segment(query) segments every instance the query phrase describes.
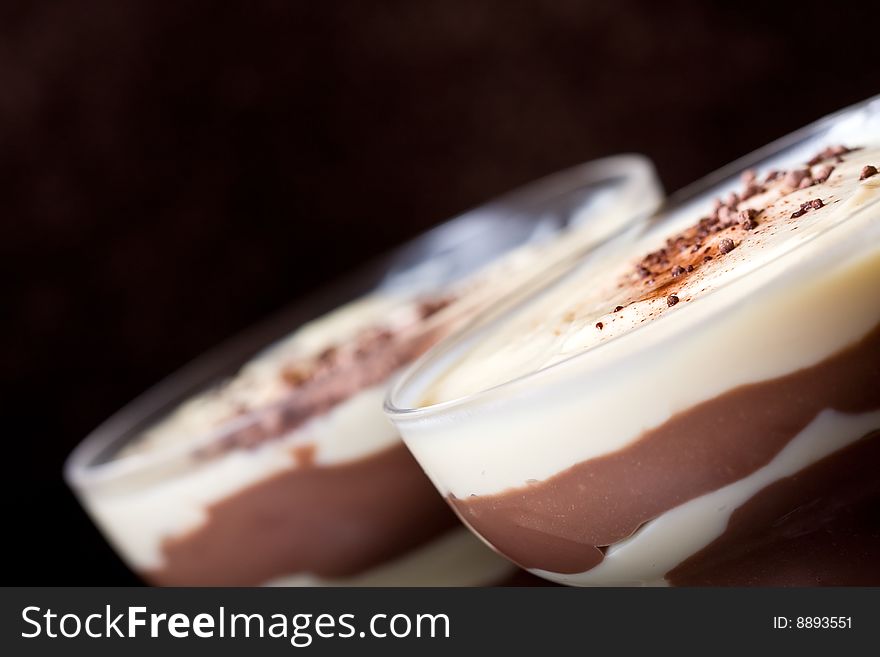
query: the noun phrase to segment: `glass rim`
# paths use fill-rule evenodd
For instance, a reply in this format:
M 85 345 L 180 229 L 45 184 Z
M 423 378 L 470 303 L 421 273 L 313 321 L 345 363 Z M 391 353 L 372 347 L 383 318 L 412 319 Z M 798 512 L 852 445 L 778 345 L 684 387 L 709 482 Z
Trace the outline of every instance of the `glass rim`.
M 514 393 L 525 385 L 592 356 L 595 352 L 650 328 L 667 319 L 665 315 L 651 322 L 632 329 L 601 343 L 587 347 L 558 361 L 454 398 L 418 406 L 406 405 L 400 402 L 409 387 L 416 386 L 425 391 L 427 384 L 417 385 L 423 377 L 434 380 L 428 373 L 433 367 L 439 372 L 448 371 L 449 366 L 442 368 L 442 361 L 459 347 L 481 342 L 481 332 L 492 333 L 494 324 L 509 314 L 523 308 L 569 274 L 574 273 L 594 249 L 590 250 L 569 261 L 567 267 L 555 277 L 548 278 L 501 304 L 487 309 L 467 325 L 434 346 L 407 367 L 403 374 L 395 380 L 386 395 L 383 408 L 392 421 L 419 420 L 491 403 L 507 392 Z M 698 206 L 706 200 L 724 193 L 734 185 L 743 171 L 760 166 L 769 161 L 784 157 L 786 153 L 811 140 L 817 140 L 845 119 L 854 118 L 863 114 L 880 115 L 880 94 L 827 115 L 739 158 L 669 195 L 643 226 L 649 229 L 663 224 L 665 219 Z M 676 313 L 680 317 L 682 311 L 690 313 L 693 307 L 705 308 L 700 302 L 735 284 L 741 277 L 736 277 L 699 299 L 693 301 Z M 783 253 L 787 256 L 798 251 L 836 226 L 830 226 L 810 239 Z M 629 358 L 654 345 L 646 345 L 617 358 Z
M 228 423 L 207 431 L 195 440 L 187 440 L 153 452 L 106 458 L 142 435 L 145 429 L 165 417 L 182 403 L 222 380 L 264 349 L 292 334 L 306 323 L 379 288 L 396 256 L 403 255 L 454 227 L 488 217 L 515 214 L 531 217 L 533 213 L 521 209 L 532 203 L 545 203 L 587 187 L 613 183 L 619 185 L 617 203 L 646 193 L 659 200 L 663 192 L 652 161 L 641 154 L 626 153 L 588 161 L 532 181 L 446 220 L 370 261 L 329 285 L 324 285 L 277 313 L 212 348 L 146 390 L 95 428 L 69 454 L 63 466 L 63 478 L 76 493 L 107 483 L 116 482 L 155 468 L 171 467 L 186 460 L 199 445 L 210 444 L 217 434 L 228 430 Z M 624 227 L 652 214 L 646 210 L 626 217 Z M 505 253 L 507 249 L 484 259 L 482 267 Z M 433 255 L 413 263 L 413 267 L 432 260 Z

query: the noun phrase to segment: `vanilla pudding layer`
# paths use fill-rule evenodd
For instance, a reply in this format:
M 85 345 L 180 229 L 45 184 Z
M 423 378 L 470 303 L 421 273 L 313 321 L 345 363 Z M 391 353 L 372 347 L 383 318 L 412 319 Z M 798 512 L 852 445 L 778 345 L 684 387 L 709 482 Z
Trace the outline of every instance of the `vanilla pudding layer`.
M 875 443 L 880 417 L 880 175 L 860 180 L 863 167 L 880 162 L 880 150 L 869 146 L 829 160 L 834 169 L 826 180 L 801 189 L 781 189 L 781 182 L 738 204 L 737 212 L 755 208 L 757 226 L 733 225 L 705 236 L 697 249 L 644 275 L 637 269 L 652 260 L 630 257 L 655 251 L 697 221 L 693 208 L 646 235 L 625 238 L 587 259 L 579 268 L 488 333 L 450 348 L 426 379 L 435 385 L 411 391 L 403 402 L 441 403 L 436 409 L 393 416 L 409 448 L 464 520 L 495 547 L 520 564 L 557 581 L 576 584 L 657 583 L 706 583 L 728 550 L 716 547 L 730 522 L 750 537 L 742 518 L 769 505 L 755 502 L 772 483 L 834 468 L 826 462 L 853 446 Z M 868 477 L 851 504 L 867 508 L 874 525 L 854 525 L 835 537 L 842 546 L 851 537 L 865 537 L 867 544 L 850 544 L 839 562 L 862 563 L 878 550 L 878 494 Z M 773 557 L 763 523 L 751 538 Z M 768 582 L 766 571 L 750 580 L 741 572 L 727 583 Z M 841 573 L 825 572 L 825 583 L 850 583 Z M 880 581 L 880 575 L 862 568 L 862 580 Z M 804 584 L 802 569 L 788 582 Z M 805 546 L 793 540 L 788 547 L 796 553 Z M 686 270 L 669 276 L 672 265 Z M 458 399 L 485 390 L 472 399 Z

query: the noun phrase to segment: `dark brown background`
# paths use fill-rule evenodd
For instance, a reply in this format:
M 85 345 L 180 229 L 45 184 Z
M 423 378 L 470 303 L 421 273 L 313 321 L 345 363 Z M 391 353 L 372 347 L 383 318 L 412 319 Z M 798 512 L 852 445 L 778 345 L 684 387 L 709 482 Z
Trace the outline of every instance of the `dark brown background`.
M 4 508 L 11 509 L 15 530 L 5 534 L 18 555 L 3 583 L 123 583 L 135 581 L 105 544 L 59 480 L 62 459 L 81 437 L 120 406 L 197 354 L 346 269 L 461 210 L 540 175 L 587 159 L 622 151 L 640 151 L 654 158 L 670 191 L 813 118 L 879 92 L 876 28 L 880 12 L 841 2 L 757 3 L 511 1 L 161 3 L 131 0 L 124 2 L 4 2 L 0 11 L 0 259 L 3 265 L 2 332 L 7 487 Z

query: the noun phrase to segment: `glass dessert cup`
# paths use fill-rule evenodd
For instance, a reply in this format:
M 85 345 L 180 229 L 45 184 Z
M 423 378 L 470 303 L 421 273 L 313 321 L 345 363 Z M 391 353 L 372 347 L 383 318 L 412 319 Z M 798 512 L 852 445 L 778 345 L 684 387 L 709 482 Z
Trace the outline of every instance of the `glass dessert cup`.
M 539 288 L 510 297 L 418 359 L 389 391 L 385 409 L 417 460 L 466 525 L 497 551 L 534 574 L 570 585 L 863 585 L 880 582 L 880 328 L 880 161 L 880 97 L 825 118 L 748 156 L 672 197 L 657 215 L 589 253 Z M 743 185 L 747 188 L 736 197 L 724 196 Z
M 660 202 L 661 192 L 650 162 L 638 156 L 620 156 L 587 163 L 533 183 L 443 224 L 347 278 L 320 290 L 278 317 L 191 364 L 116 414 L 83 441 L 66 462 L 65 478 L 100 529 L 130 567 L 150 583 L 161 585 L 479 585 L 501 582 L 516 571 L 462 528 L 410 455 L 381 411 L 386 382 L 405 364 L 447 332 L 467 321 L 484 303 L 650 213 Z

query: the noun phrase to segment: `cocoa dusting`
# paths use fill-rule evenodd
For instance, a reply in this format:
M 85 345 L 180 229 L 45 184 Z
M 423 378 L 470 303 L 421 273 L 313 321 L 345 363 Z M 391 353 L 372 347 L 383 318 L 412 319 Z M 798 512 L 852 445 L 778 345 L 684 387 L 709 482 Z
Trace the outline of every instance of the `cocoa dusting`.
M 382 326 L 372 326 L 361 329 L 349 342 L 329 346 L 313 357 L 287 363 L 279 369 L 279 376 L 290 391 L 272 405 L 254 408 L 241 407 L 230 421 L 230 429 L 214 442 L 199 449 L 195 455 L 199 458 L 212 458 L 234 449 L 255 447 L 268 440 L 277 438 L 295 429 L 310 419 L 325 413 L 367 387 L 382 383 L 395 371 L 416 358 L 441 337 L 443 328 L 427 328 L 419 321 L 409 326 L 395 330 Z M 419 301 L 417 309 L 421 320 L 440 311 L 453 301 L 449 296 Z
M 815 168 L 814 174 L 807 168 L 795 169 L 787 172 L 775 170 L 768 173 L 762 183 L 758 183 L 757 172 L 750 170 L 743 172 L 741 180 L 744 187 L 741 192 L 730 192 L 724 197 L 713 200 L 711 213 L 699 219 L 696 224 L 667 239 L 664 246 L 645 255 L 635 266 L 635 276 L 643 281 L 650 290 L 641 299 L 660 296 L 673 280 L 686 273 L 692 272 L 698 264 L 710 262 L 712 257 L 709 253 L 714 247 L 722 255 L 729 252 L 738 245 L 733 239 L 725 238 L 713 244 L 713 236 L 723 231 L 739 227 L 747 233 L 759 227 L 758 218 L 764 209 L 757 207 L 740 207 L 744 200 L 766 191 L 769 183 L 777 181 L 776 187 L 783 196 L 796 190 L 826 181 L 835 167 L 829 164 L 820 164 L 826 159 L 839 157 L 853 149 L 842 146 L 834 146 L 824 150 L 810 161 Z M 816 199 L 804 205 L 794 213 L 793 218 L 801 217 L 805 212 L 823 207 L 821 199 Z M 624 288 L 628 282 L 622 281 L 619 286 Z M 695 255 L 702 252 L 703 258 Z

